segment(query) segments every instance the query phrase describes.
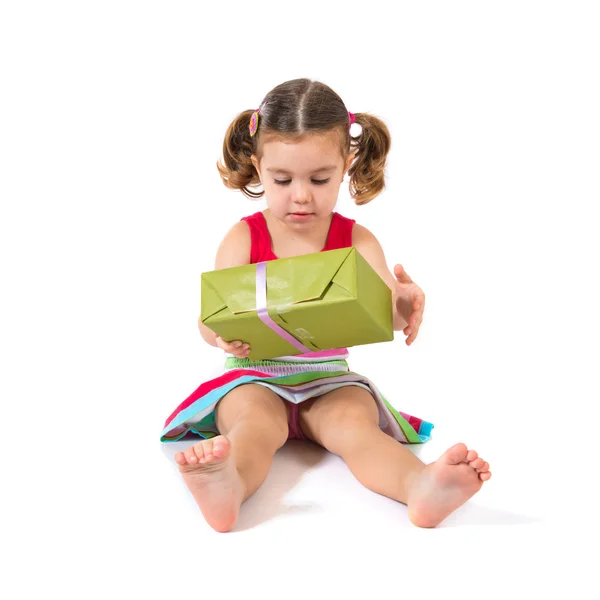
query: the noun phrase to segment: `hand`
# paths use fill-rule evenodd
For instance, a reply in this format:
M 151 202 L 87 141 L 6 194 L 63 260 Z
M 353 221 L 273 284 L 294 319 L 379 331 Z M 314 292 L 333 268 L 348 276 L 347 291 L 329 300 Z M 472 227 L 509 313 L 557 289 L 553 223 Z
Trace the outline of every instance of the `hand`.
M 226 352 L 231 354 L 237 358 L 247 358 L 250 351 L 249 344 L 245 344 L 241 341 L 237 341 L 227 342 L 217 335 L 216 340 L 217 346 L 222 349 Z
M 397 281 L 394 296 L 396 300 L 396 309 L 399 315 L 404 319 L 407 325 L 402 332 L 407 336 L 406 343 L 409 347 L 416 338 L 423 319 L 423 315 L 425 303 L 425 295 L 419 286 L 413 282 L 402 266 L 398 264 L 394 268 L 394 274 Z

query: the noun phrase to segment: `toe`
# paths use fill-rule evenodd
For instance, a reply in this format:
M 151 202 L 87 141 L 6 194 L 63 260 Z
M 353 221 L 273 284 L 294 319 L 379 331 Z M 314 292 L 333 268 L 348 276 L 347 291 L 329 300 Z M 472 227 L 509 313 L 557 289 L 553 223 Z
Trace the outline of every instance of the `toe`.
M 486 471 L 486 472 L 479 473 L 479 477 L 481 479 L 479 480 L 486 481 L 490 479 L 492 474 L 491 473 L 490 471 Z
M 477 468 L 478 472 L 480 472 L 480 473 L 489 471 L 489 463 L 484 461 L 482 466 Z
M 211 452 L 205 452 L 203 457 L 199 459 L 199 463 L 203 464 L 209 462 L 214 459 L 214 457 Z
M 199 456 L 202 456 L 201 451 L 196 447 L 200 445 L 198 443 L 197 445 L 191 446 L 185 451 L 185 456 L 187 460 L 188 464 L 197 464 L 198 462 Z
M 177 464 L 182 465 L 188 464 L 185 456 L 183 452 L 177 452 L 174 457 Z
M 194 449 L 199 463 L 203 463 L 206 461 L 209 450 L 207 446 L 207 442 L 203 441 L 195 445 Z
M 475 469 L 481 469 L 484 465 L 485 463 L 483 459 L 479 458 L 477 458 L 469 463 L 470 466 Z
M 222 458 L 226 457 L 228 449 L 229 444 L 225 437 L 220 436 L 215 439 L 213 446 L 213 455 L 217 458 Z
M 467 460 L 468 462 L 472 462 L 476 460 L 478 457 L 478 453 L 474 450 L 469 450 L 467 454 Z
M 202 458 L 199 455 L 199 462 L 202 463 L 210 462 L 213 458 L 213 440 L 206 440 L 201 443 L 203 454 Z
M 458 443 L 446 451 L 445 456 L 446 460 L 451 464 L 458 464 L 462 462 L 466 462 L 468 451 L 467 446 L 463 443 Z

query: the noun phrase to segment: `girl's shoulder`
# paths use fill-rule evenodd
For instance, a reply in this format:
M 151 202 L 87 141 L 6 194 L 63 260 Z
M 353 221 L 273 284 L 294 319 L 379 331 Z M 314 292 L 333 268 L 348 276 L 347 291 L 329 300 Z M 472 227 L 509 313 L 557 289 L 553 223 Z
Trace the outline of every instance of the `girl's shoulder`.
M 243 220 L 235 223 L 226 234 L 221 242 L 217 251 L 215 262 L 215 270 L 222 269 L 250 264 L 251 252 L 251 238 L 250 229 L 247 223 Z
M 375 235 L 368 229 L 364 226 L 356 222 L 354 222 L 352 229 L 352 239 L 353 245 L 358 245 L 368 244 L 372 243 L 377 242 Z
M 373 233 L 368 229 L 362 225 L 355 223 L 352 232 L 352 244 L 370 263 L 377 262 L 377 263 L 385 261 L 383 250 L 381 244 Z

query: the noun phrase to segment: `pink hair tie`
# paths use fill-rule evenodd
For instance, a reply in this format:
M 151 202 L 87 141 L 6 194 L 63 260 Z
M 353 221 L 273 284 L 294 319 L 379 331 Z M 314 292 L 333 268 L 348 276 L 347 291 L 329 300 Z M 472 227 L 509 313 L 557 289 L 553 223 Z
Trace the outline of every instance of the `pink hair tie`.
M 259 109 L 255 110 L 252 114 L 250 119 L 249 128 L 250 136 L 253 137 L 256 133 L 258 129 L 259 118 L 263 109 L 267 103 L 265 100 Z
M 350 126 L 351 125 L 355 123 L 355 115 L 353 113 L 349 112 L 348 112 L 350 122 Z

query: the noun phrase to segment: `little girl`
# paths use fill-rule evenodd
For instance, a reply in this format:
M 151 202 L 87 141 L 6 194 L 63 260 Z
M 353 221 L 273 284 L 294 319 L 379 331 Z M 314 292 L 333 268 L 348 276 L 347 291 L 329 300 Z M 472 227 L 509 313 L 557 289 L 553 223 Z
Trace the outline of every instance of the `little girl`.
M 368 489 L 408 505 L 408 518 L 419 527 L 434 527 L 476 493 L 491 476 L 488 463 L 462 443 L 452 446 L 435 462 L 426 466 L 401 443 L 426 442 L 432 424 L 396 411 L 369 380 L 348 370 L 346 348 L 263 361 L 250 361 L 248 343 L 223 340 L 198 321 L 203 340 L 228 352 L 225 375 L 201 385 L 168 419 L 161 441 L 176 441 L 191 432 L 205 438 L 174 456 L 184 479 L 209 525 L 221 533 L 233 529 L 242 503 L 259 488 L 267 476 L 274 454 L 290 438 L 307 439 L 342 457 L 356 478 Z M 338 94 L 322 83 L 301 79 L 283 83 L 268 93 L 257 111 L 247 110 L 236 117 L 225 134 L 223 164 L 217 165 L 225 185 L 255 199 L 264 193 L 255 189 L 262 184 L 269 209 L 246 217 L 232 227 L 217 250 L 215 270 L 353 246 L 392 289 L 394 330 L 404 332 L 408 346 L 416 339 L 424 311 L 424 294 L 398 264 L 391 275 L 381 247 L 371 231 L 333 211 L 345 173 L 349 173 L 351 193 L 357 204 L 369 203 L 384 188 L 384 169 L 391 139 L 384 122 L 367 113 L 350 114 Z M 351 137 L 349 128 L 354 122 L 361 126 L 361 134 Z

